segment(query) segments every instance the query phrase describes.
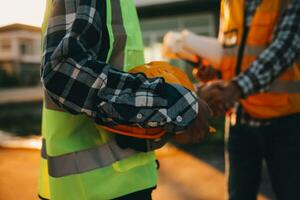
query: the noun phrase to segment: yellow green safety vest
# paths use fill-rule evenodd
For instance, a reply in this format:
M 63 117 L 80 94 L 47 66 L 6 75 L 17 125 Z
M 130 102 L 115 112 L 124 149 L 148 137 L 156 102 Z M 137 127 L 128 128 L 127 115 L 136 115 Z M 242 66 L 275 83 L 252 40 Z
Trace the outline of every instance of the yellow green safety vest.
M 122 149 L 117 146 L 113 134 L 97 128 L 92 119 L 89 118 L 84 115 L 74 115 L 53 109 L 44 105 L 43 110 L 42 128 L 43 144 L 41 154 L 39 185 L 39 195 L 41 198 L 54 200 L 98 200 L 111 199 L 144 189 L 154 187 L 157 181 L 157 173 L 156 169 L 155 156 L 153 152 L 142 153 L 129 149 Z M 113 66 L 121 66 L 125 72 L 133 67 L 139 65 L 144 64 L 144 51 L 139 22 L 136 11 L 135 5 L 133 0 L 106 0 L 107 17 L 106 18 L 110 47 L 106 61 Z M 47 0 L 47 6 L 42 30 L 43 35 L 46 29 L 49 15 L 51 11 L 52 0 Z

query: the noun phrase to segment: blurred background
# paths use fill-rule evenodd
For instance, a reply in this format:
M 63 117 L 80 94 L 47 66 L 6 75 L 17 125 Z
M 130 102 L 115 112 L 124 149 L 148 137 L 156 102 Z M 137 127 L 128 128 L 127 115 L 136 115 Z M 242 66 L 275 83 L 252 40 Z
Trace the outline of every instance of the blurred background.
M 45 4 L 45 0 L 12 0 L 6 1 L 0 0 L 0 115 L 0 200 L 17 199 L 36 199 L 38 164 L 39 151 L 35 150 L 40 148 L 42 93 L 39 75 L 40 63 L 41 26 Z M 217 130 L 217 134 L 208 137 L 202 144 L 185 146 L 172 143 L 157 152 L 161 164 L 158 188 L 155 192 L 154 199 L 162 200 L 175 199 L 224 199 L 226 186 L 225 181 L 224 146 L 224 118 L 219 118 L 210 122 Z M 165 60 L 161 54 L 161 45 L 164 34 L 170 30 L 177 31 L 188 29 L 200 35 L 217 36 L 220 0 L 135 0 L 140 19 L 145 47 L 145 53 L 146 61 Z M 264 172 L 260 199 L 269 199 L 273 198 L 266 172 Z M 166 60 L 186 71 L 192 79 L 191 72 L 192 66 L 182 61 L 176 60 Z M 19 193 L 20 187 L 24 189 Z

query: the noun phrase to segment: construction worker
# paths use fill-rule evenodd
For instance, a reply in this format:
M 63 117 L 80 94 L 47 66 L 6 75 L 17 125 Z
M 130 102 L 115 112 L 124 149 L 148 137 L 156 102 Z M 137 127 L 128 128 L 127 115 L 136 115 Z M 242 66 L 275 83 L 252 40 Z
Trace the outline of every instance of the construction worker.
M 229 161 L 228 198 L 232 200 L 251 200 L 256 199 L 261 179 L 262 160 L 265 159 L 270 177 L 277 199 L 300 199 L 299 185 L 300 175 L 300 136 L 299 132 L 300 116 L 300 66 L 299 62 L 300 46 L 300 0 L 287 1 L 283 0 L 224 0 L 221 3 L 221 12 L 219 38 L 224 48 L 224 54 L 219 68 L 221 72 L 223 80 L 212 81 L 200 89 L 200 95 L 206 100 L 216 115 L 221 115 L 239 101 L 236 111 L 227 122 L 231 123 L 228 144 Z M 205 77 L 205 73 L 199 74 Z
M 110 0 L 106 1 L 92 0 L 48 0 L 43 27 L 43 52 L 41 76 L 45 92 L 45 101 L 43 111 L 42 129 L 43 141 L 39 193 L 40 199 L 61 200 L 65 199 L 74 200 L 133 199 L 151 199 L 151 192 L 156 187 L 157 179 L 156 161 L 153 149 L 149 148 L 145 140 L 117 135 L 96 127 L 96 124 L 107 126 L 118 124 L 128 125 L 133 124 L 143 128 L 154 127 L 162 128 L 168 132 L 175 133 L 183 131 L 187 128 L 192 132 L 190 140 L 197 142 L 208 132 L 207 119 L 208 106 L 197 98 L 195 93 L 178 85 L 166 83 L 163 78 L 157 78 L 147 79 L 143 73 L 131 74 L 125 72 L 138 65 L 144 64 L 143 45 L 134 0 Z

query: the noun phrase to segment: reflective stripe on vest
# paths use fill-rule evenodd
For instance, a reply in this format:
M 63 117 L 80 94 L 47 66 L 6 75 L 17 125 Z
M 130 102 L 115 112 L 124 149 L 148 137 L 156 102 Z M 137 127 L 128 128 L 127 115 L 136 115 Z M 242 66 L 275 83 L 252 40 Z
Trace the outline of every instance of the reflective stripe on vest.
M 253 56 L 257 57 L 258 56 L 264 51 L 266 47 L 264 46 L 256 46 L 246 45 L 244 51 L 244 56 Z M 238 52 L 239 46 L 236 46 L 232 47 L 225 47 L 223 51 L 223 55 L 226 56 L 236 56 Z
M 112 164 L 117 161 L 124 159 L 136 154 L 136 151 L 129 149 L 122 149 L 118 146 L 114 140 L 94 148 L 84 150 L 58 156 L 51 156 L 47 155 L 46 144 L 45 140 L 43 140 L 41 154 L 42 157 L 48 160 L 48 172 L 50 176 L 55 177 L 61 177 L 74 174 L 83 173 L 91 170 L 108 166 Z
M 126 39 L 127 37 L 125 29 L 123 25 L 123 21 L 120 3 L 118 0 L 111 0 L 111 5 L 115 12 L 112 16 L 112 24 L 118 24 L 118 26 L 113 26 L 112 29 L 114 37 L 119 39 L 116 42 L 116 38 L 114 41 L 111 57 L 110 64 L 120 70 L 123 70 L 123 66 L 124 62 L 125 52 L 124 52 L 126 44 Z
M 269 91 L 272 92 L 276 93 L 280 93 L 287 92 L 285 93 L 295 94 L 300 93 L 300 81 L 291 81 L 279 80 L 275 80 L 273 84 L 271 86 Z

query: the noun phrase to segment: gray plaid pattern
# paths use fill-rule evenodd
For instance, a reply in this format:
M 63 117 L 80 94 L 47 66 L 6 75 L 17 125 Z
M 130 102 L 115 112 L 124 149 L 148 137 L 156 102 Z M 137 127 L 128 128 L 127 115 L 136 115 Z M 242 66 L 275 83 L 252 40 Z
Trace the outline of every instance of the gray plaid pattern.
M 247 96 L 254 93 L 261 92 L 267 92 L 272 82 L 285 71 L 299 58 L 300 52 L 300 4 L 299 0 L 293 0 L 285 10 L 284 10 L 280 20 L 274 32 L 273 41 L 258 57 L 249 67 L 247 71 L 238 75 L 234 80 L 241 89 L 244 95 Z M 269 124 L 269 121 L 258 120 L 253 118 L 242 109 L 242 112 L 240 113 L 241 123 L 256 127 Z M 248 0 L 245 7 L 246 13 L 246 20 L 248 27 L 251 22 L 252 17 L 258 5 L 260 4 L 261 0 Z
M 245 15 L 246 25 L 249 26 L 250 26 L 251 21 L 254 14 L 258 5 L 260 4 L 262 0 L 246 0 L 245 3 L 245 9 L 246 17 Z
M 196 94 L 182 87 L 165 83 L 162 78 L 147 79 L 144 74 L 129 74 L 116 69 L 108 63 L 106 63 L 109 37 L 107 32 L 106 21 L 106 1 L 90 0 L 59 0 L 53 2 L 53 7 L 44 39 L 42 64 L 41 69 L 41 77 L 43 85 L 52 100 L 64 110 L 73 114 L 84 114 L 93 119 L 96 123 L 104 125 L 129 124 L 144 128 L 153 127 L 161 127 L 170 132 L 182 131 L 196 118 L 198 111 L 198 103 Z

